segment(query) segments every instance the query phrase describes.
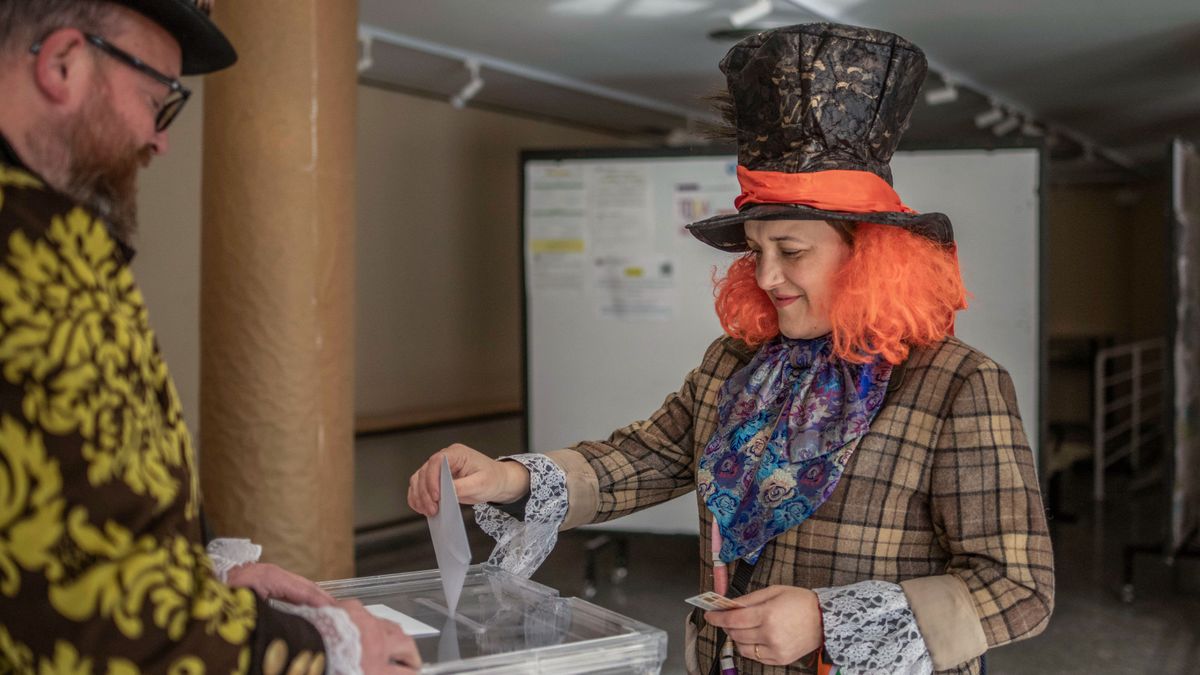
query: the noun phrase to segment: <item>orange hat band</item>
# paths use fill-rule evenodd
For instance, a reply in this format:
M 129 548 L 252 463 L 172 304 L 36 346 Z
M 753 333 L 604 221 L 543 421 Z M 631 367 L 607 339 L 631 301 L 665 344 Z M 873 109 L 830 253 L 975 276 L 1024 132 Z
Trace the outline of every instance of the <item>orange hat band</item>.
M 751 170 L 739 165 L 736 172 L 743 192 L 734 201 L 738 209 L 747 204 L 797 204 L 823 210 L 856 213 L 894 212 L 917 213 L 902 203 L 900 197 L 886 181 L 875 174 L 866 171 L 844 170 L 830 170 L 808 173 L 794 173 Z

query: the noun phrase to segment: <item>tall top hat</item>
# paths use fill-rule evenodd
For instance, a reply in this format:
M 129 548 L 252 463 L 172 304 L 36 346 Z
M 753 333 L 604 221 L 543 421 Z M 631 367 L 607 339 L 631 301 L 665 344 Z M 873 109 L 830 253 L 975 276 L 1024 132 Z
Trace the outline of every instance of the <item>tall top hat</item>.
M 738 177 L 743 193 L 734 201 L 739 213 L 710 218 L 687 226 L 694 236 L 708 244 L 727 251 L 747 251 L 744 223 L 749 220 L 791 219 L 860 221 L 900 226 L 945 245 L 953 244 L 953 231 L 948 217 L 940 213 L 917 213 L 903 204 L 893 188 L 890 163 L 927 72 L 924 52 L 903 38 L 884 31 L 827 23 L 786 26 L 752 35 L 732 47 L 720 64 L 731 94 L 738 149 Z

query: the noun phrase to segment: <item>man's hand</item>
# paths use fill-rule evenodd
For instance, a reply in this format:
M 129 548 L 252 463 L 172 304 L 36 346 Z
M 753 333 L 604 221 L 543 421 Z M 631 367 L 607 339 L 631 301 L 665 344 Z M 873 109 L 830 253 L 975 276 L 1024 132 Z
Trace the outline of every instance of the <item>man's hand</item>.
M 705 620 L 711 625 L 723 628 L 733 641 L 742 656 L 769 665 L 790 665 L 819 648 L 823 642 L 819 604 L 816 594 L 808 589 L 789 586 L 775 585 L 735 598 L 746 608 L 705 612 Z
M 310 580 L 269 563 L 248 563 L 231 569 L 227 575 L 228 586 L 249 588 L 263 599 L 275 599 L 297 605 L 321 607 L 334 604 L 334 598 Z
M 362 646 L 361 667 L 364 675 L 408 675 L 417 672 L 421 664 L 419 653 L 414 640 L 409 636 L 395 623 L 376 617 L 365 610 L 361 602 L 354 600 L 343 600 L 336 603 L 339 608 L 344 609 L 358 629 Z
M 514 461 L 497 461 L 465 445 L 455 444 L 434 454 L 411 476 L 408 491 L 408 503 L 412 509 L 426 516 L 437 515 L 440 495 L 440 478 L 443 455 L 447 459 L 453 475 L 456 495 L 461 504 L 474 504 L 486 502 L 509 503 L 517 500 L 529 493 L 529 472 L 523 465 Z

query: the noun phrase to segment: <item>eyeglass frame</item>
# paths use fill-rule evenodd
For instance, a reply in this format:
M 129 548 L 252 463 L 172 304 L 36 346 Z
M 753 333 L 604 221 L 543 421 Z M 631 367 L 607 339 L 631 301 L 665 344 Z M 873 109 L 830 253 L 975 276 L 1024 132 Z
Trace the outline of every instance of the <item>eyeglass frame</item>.
M 163 133 L 176 118 L 190 97 L 192 92 L 178 80 L 162 73 L 135 56 L 117 47 L 99 35 L 88 33 L 82 34 L 90 44 L 109 56 L 168 87 L 169 91 L 156 114 L 155 123 L 156 132 Z M 40 53 L 44 40 L 40 40 L 31 46 L 30 52 L 36 55 Z

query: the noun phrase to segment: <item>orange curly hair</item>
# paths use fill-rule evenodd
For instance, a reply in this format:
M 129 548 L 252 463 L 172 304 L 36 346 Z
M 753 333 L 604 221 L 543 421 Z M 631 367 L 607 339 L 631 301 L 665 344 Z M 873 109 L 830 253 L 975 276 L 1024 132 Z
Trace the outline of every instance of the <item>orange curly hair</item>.
M 955 312 L 967 307 L 967 293 L 963 285 L 955 251 L 899 227 L 859 222 L 854 229 L 851 255 L 837 273 L 835 285 L 837 290 L 830 309 L 834 354 L 850 362 L 864 363 L 878 355 L 894 365 L 906 360 L 911 346 L 929 346 L 953 333 Z M 725 333 L 754 347 L 779 334 L 777 313 L 766 293 L 759 288 L 755 279 L 756 263 L 749 254 L 735 261 L 723 278 L 715 279 L 716 310 Z

